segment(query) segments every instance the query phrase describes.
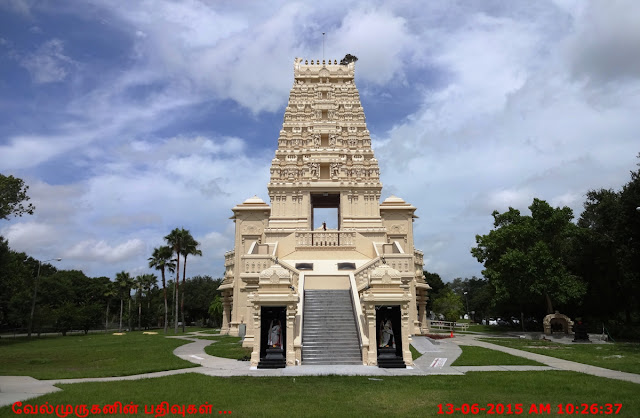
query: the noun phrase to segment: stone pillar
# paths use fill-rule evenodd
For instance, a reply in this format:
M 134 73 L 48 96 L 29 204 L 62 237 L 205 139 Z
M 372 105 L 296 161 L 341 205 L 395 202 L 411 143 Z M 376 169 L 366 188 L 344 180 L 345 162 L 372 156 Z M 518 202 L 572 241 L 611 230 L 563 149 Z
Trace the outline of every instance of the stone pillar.
M 230 295 L 228 291 L 223 292 L 223 314 L 221 328 L 221 334 L 228 334 L 229 332 L 230 318 L 231 314 L 230 309 L 231 306 Z
M 260 333 L 261 325 L 261 306 L 258 304 L 253 304 L 252 307 L 253 325 L 258 328 L 258 332 L 255 332 L 253 343 L 253 350 L 251 354 L 251 367 L 257 367 L 260 360 L 261 331 Z
M 365 314 L 367 318 L 367 322 L 369 326 L 368 333 L 369 340 L 368 361 L 367 365 L 373 366 L 377 366 L 377 344 L 376 316 L 375 303 L 368 303 Z
M 297 311 L 297 306 L 294 304 L 290 304 L 287 306 L 286 317 L 286 324 L 287 336 L 285 344 L 286 344 L 286 362 L 287 366 L 291 366 L 295 365 L 296 354 L 294 349 L 295 329 L 295 319 Z
M 426 292 L 423 291 L 418 297 L 417 295 L 418 310 L 420 325 L 420 333 L 425 334 L 429 332 L 427 318 L 426 305 L 428 300 L 428 296 L 426 296 Z
M 411 325 L 409 304 L 405 302 L 401 306 L 402 347 L 403 359 L 406 365 L 410 366 L 414 364 L 413 363 L 411 352 L 409 347 L 411 342 L 410 333 L 410 329 Z

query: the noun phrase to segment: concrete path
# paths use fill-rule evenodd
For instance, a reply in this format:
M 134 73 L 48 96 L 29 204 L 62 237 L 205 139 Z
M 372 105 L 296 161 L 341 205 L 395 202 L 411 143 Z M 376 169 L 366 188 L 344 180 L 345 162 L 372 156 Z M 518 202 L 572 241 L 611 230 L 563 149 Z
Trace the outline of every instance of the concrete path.
M 554 369 L 579 372 L 596 376 L 627 381 L 640 384 L 640 374 L 617 371 L 570 361 L 548 356 L 502 346 L 486 342 L 478 341 L 477 336 L 467 335 L 459 335 L 453 342 L 459 345 L 469 345 L 482 347 L 537 361 L 546 365 Z
M 507 371 L 562 370 L 575 371 L 598 376 L 640 383 L 640 375 L 610 370 L 500 346 L 495 344 L 477 341 L 478 336 L 457 334 L 454 339 L 435 340 L 417 336 L 412 338 L 412 345 L 423 355 L 414 362 L 414 367 L 403 369 L 383 369 L 375 366 L 349 365 L 305 365 L 269 370 L 251 368 L 250 363 L 236 360 L 216 357 L 206 354 L 204 348 L 215 341 L 197 339 L 186 336 L 168 337 L 192 341 L 175 349 L 174 354 L 183 359 L 199 365 L 198 367 L 118 377 L 39 380 L 24 376 L 0 376 L 0 406 L 9 405 L 13 403 L 60 390 L 52 385 L 89 382 L 104 382 L 143 379 L 189 373 L 198 373 L 210 376 L 294 376 L 317 375 L 405 376 L 448 375 L 462 375 L 470 371 Z M 547 366 L 450 366 L 462 353 L 460 345 L 475 345 L 538 361 Z M 195 332 L 190 334 L 197 336 L 216 336 L 213 334 Z

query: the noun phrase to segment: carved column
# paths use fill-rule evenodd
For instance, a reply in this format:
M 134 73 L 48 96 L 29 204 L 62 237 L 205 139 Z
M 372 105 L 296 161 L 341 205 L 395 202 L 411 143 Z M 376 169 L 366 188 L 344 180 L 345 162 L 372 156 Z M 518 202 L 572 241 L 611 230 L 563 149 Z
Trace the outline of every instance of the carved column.
M 420 333 L 425 334 L 429 332 L 427 318 L 426 305 L 428 300 L 428 296 L 426 296 L 426 292 L 422 291 L 417 297 L 418 308 L 418 312 L 420 324 Z
M 260 360 L 261 331 L 255 333 L 253 344 L 253 350 L 251 354 L 251 366 L 257 367 Z M 261 306 L 257 303 L 252 303 L 252 312 L 254 327 L 255 325 L 259 331 L 261 329 Z M 254 296 L 253 293 L 250 297 L 253 302 Z
M 375 303 L 367 303 L 366 314 L 367 320 L 369 327 L 368 334 L 369 332 L 369 340 L 368 361 L 367 365 L 376 366 L 377 364 L 377 344 L 376 316 Z
M 401 306 L 401 317 L 402 339 L 402 343 L 403 359 L 406 365 L 412 365 L 413 363 L 411 352 L 409 347 L 411 342 L 410 333 L 410 315 L 409 304 L 405 302 Z
M 230 310 L 231 306 L 231 301 L 230 292 L 226 291 L 223 294 L 223 313 L 221 329 L 221 334 L 228 334 L 229 332 L 230 320 L 231 314 Z
M 297 311 L 297 308 L 296 304 L 290 304 L 287 306 L 286 319 L 287 334 L 286 349 L 286 362 L 287 366 L 291 366 L 295 365 L 295 361 L 296 355 L 294 347 L 295 331 L 295 319 Z

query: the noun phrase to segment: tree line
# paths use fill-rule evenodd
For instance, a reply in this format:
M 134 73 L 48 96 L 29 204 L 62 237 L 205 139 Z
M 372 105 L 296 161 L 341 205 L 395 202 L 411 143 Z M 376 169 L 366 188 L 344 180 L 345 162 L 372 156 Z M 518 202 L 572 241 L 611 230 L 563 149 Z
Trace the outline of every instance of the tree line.
M 208 276 L 187 277 L 184 268 L 182 282 L 177 278 L 163 281 L 161 289 L 158 285 L 158 277 L 154 274 L 143 274 L 133 277 L 125 271 L 116 274 L 114 280 L 108 277 L 89 277 L 79 270 L 60 270 L 50 263 L 43 263 L 25 253 L 12 250 L 7 240 L 0 236 L 0 331 L 24 332 L 32 329 L 37 334 L 44 332 L 59 332 L 65 335 L 72 330 L 87 331 L 98 329 L 111 330 L 165 328 L 168 321 L 199 324 L 205 326 L 219 326 L 222 318 L 221 310 L 210 310 L 215 301 L 220 299 L 218 288 L 222 281 Z M 165 309 L 170 301 L 176 307 L 180 301 L 181 311 Z M 37 280 L 39 290 L 34 300 L 34 291 Z M 31 316 L 31 306 L 35 299 L 35 308 Z M 153 254 L 149 264 L 155 264 Z
M 488 234 L 475 236 L 477 245 L 471 249 L 471 255 L 484 265 L 483 278 L 457 279 L 445 285 L 437 274 L 425 272 L 426 281 L 434 288 L 431 293 L 433 309 L 456 318 L 467 310 L 481 313 L 481 317 L 496 316 L 515 318 L 522 328 L 540 329 L 542 317 L 557 310 L 589 325 L 592 332 L 605 330 L 611 334 L 636 339 L 640 338 L 640 169 L 631 172 L 630 180 L 618 190 L 608 189 L 591 190 L 587 193 L 583 212 L 576 221 L 570 207 L 553 207 L 545 201 L 535 198 L 529 208 L 531 215 L 524 215 L 518 210 L 510 207 L 505 213 L 493 212 L 494 227 Z

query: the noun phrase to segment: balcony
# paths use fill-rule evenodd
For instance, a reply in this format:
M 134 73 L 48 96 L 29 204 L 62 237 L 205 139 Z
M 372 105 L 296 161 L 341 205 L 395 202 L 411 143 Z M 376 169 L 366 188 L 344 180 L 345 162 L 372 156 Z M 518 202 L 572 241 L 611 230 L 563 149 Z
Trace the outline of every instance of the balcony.
M 304 231 L 296 232 L 296 247 L 299 248 L 353 248 L 355 245 L 355 231 L 322 231 Z

